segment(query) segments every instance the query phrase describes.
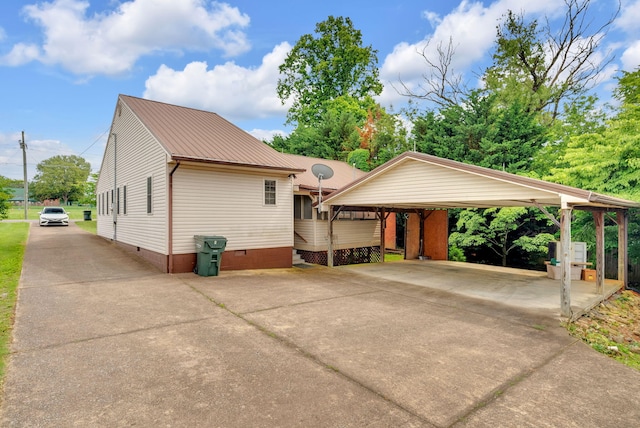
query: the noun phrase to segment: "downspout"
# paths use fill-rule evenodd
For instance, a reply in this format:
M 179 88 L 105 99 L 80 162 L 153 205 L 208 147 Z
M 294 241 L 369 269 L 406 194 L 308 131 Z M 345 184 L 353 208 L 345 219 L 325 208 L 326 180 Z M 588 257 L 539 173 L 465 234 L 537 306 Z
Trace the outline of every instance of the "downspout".
M 171 171 L 169 175 L 169 183 L 168 206 L 168 248 L 169 252 L 168 269 L 168 273 L 173 273 L 174 269 L 173 264 L 173 175 L 180 165 L 180 161 L 177 161 L 176 164 Z
M 115 201 L 117 194 L 117 179 L 116 175 L 117 169 L 117 133 L 112 133 L 114 140 L 114 184 L 112 196 L 112 203 L 113 225 L 113 241 L 117 243 L 117 220 L 116 201 Z

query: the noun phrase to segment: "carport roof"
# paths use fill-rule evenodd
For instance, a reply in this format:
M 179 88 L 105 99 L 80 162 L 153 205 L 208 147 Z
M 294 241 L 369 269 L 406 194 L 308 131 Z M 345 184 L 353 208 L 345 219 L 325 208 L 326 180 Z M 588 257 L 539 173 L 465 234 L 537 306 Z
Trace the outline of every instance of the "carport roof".
M 570 207 L 581 209 L 597 208 L 614 209 L 640 208 L 640 203 L 596 193 L 590 191 L 535 179 L 415 152 L 406 152 L 384 164 L 357 180 L 327 196 L 324 201 L 324 208 L 333 205 L 356 207 L 383 207 L 391 209 L 442 208 L 482 208 L 516 206 L 547 206 Z

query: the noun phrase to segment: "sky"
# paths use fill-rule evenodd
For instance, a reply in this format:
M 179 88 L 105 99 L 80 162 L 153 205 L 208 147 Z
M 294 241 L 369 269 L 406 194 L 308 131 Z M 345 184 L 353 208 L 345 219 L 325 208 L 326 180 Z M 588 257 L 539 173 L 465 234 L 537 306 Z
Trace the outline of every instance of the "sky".
M 398 0 L 390 1 L 368 0 L 279 1 L 231 0 L 224 2 L 205 0 L 61 0 L 39 1 L 1 0 L 0 5 L 0 175 L 15 179 L 23 179 L 21 131 L 26 133 L 28 179 L 34 178 L 37 163 L 56 155 L 79 155 L 91 163 L 93 172 L 98 172 L 119 93 L 215 112 L 258 138 L 269 139 L 276 133 L 290 133 L 285 121 L 288 104 L 282 105 L 276 94 L 278 67 L 301 36 L 314 33 L 315 25 L 331 16 L 349 17 L 362 35 L 364 45 L 377 49 L 378 65 L 384 89 L 377 101 L 397 113 L 408 101 L 400 92 L 403 84 L 416 90 L 429 72 L 421 52 L 432 58 L 439 43 L 452 40 L 456 50 L 451 66 L 471 88 L 481 84 L 479 77 L 490 62 L 499 20 L 509 9 L 522 14 L 528 19 L 548 20 L 553 29 L 563 21 L 566 0 L 502 0 L 486 1 Z M 602 72 L 596 89 L 602 98 L 609 97 L 621 70 L 634 71 L 640 62 L 640 0 L 621 0 L 621 12 L 601 42 L 600 57 L 612 55 L 614 59 Z M 592 0 L 587 21 L 594 28 L 616 11 L 618 0 Z

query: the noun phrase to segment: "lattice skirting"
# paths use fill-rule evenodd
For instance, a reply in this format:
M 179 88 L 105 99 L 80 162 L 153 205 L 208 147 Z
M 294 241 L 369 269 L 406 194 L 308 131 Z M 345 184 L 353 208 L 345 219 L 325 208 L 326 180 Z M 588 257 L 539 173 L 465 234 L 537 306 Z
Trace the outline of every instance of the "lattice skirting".
M 364 247 L 338 250 L 334 250 L 334 266 L 339 266 L 351 264 L 376 263 L 381 261 L 380 254 L 380 246 L 375 246 L 373 247 Z M 299 255 L 308 263 L 323 265 L 327 266 L 327 251 L 313 252 L 314 251 L 297 250 Z

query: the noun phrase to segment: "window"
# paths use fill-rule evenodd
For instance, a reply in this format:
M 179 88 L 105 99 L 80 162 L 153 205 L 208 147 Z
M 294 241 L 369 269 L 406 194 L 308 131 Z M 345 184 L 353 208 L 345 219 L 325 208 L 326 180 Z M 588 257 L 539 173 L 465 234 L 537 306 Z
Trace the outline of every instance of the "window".
M 107 190 L 106 195 L 106 203 L 105 207 L 106 211 L 106 215 L 109 215 L 109 193 Z
M 312 211 L 313 211 L 311 198 L 305 195 L 294 195 L 294 218 L 299 219 L 312 219 Z
M 117 188 L 117 213 L 119 216 L 120 212 L 120 188 Z
M 152 177 L 147 177 L 146 195 L 147 209 L 147 214 L 151 214 L 152 212 Z
M 127 185 L 123 186 L 123 214 L 126 215 L 127 213 Z
M 264 180 L 264 205 L 276 205 L 276 180 Z
M 112 204 L 111 209 L 112 215 L 116 208 L 115 203 L 115 196 L 114 189 L 111 189 L 111 204 Z

